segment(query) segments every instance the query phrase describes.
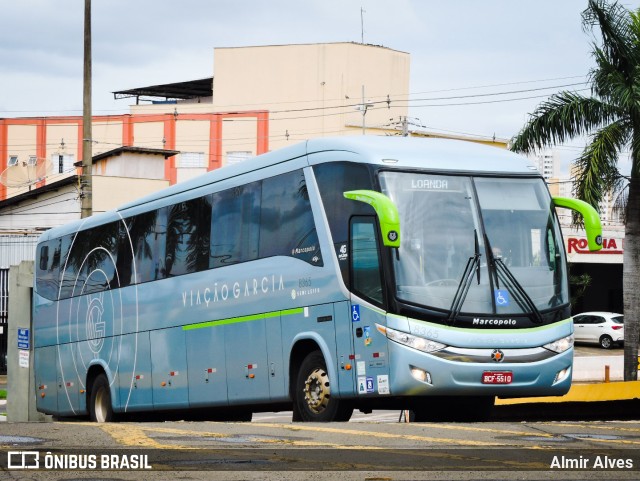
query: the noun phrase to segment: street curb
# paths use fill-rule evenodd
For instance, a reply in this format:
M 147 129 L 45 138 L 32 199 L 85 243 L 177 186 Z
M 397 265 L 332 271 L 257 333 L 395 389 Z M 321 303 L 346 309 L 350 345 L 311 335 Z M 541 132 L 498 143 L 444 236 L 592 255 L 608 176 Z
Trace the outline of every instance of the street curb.
M 506 399 L 496 399 L 496 405 L 530 404 L 551 403 L 584 402 L 619 401 L 638 399 L 640 398 L 640 381 L 630 381 L 628 382 L 596 383 L 584 383 L 572 385 L 568 393 L 563 396 L 541 397 Z

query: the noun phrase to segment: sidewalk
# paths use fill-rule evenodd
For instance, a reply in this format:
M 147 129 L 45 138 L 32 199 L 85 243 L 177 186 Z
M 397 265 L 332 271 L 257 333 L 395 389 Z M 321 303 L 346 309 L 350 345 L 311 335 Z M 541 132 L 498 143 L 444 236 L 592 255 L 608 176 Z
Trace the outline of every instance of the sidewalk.
M 575 357 L 574 362 L 572 387 L 565 396 L 521 398 L 513 399 L 496 399 L 496 405 L 531 404 L 586 402 L 621 401 L 640 399 L 640 381 L 624 382 L 624 361 L 623 356 L 595 356 Z M 606 382 L 606 376 L 607 366 L 609 382 Z

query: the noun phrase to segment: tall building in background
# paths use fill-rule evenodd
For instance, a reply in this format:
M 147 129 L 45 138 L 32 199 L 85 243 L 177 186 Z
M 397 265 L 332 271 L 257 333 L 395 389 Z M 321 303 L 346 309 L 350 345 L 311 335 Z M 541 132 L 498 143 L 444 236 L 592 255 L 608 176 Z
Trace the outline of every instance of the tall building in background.
M 549 149 L 529 157 L 529 158 L 533 160 L 538 169 L 538 170 L 547 181 L 553 178 L 558 178 L 560 174 L 560 160 L 558 154 L 553 149 Z

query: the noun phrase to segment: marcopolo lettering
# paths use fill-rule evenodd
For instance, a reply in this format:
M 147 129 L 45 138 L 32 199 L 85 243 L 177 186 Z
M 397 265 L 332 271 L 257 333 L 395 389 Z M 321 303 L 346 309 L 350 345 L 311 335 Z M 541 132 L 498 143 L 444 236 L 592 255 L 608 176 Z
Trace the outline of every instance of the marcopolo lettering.
M 473 325 L 499 326 L 515 326 L 518 322 L 514 319 L 489 319 L 473 318 Z

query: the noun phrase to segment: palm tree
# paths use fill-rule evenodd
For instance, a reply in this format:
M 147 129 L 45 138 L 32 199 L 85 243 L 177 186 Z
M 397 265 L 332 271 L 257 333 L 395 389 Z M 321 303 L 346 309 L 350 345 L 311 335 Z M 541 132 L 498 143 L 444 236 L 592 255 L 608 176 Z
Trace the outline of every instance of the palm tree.
M 593 34 L 592 52 L 596 65 L 589 73 L 591 96 L 583 96 L 575 92 L 561 92 L 553 95 L 539 106 L 512 142 L 512 151 L 532 152 L 578 136 L 588 135 L 588 143 L 575 163 L 577 173 L 574 177 L 574 194 L 597 208 L 599 202 L 607 192 L 619 192 L 626 201 L 625 214 L 625 244 L 623 262 L 625 331 L 624 380 L 637 380 L 637 365 L 640 319 L 640 10 L 630 11 L 616 2 L 610 3 L 603 0 L 589 0 L 587 8 L 582 14 L 583 30 Z M 630 151 L 632 167 L 630 176 L 624 177 L 618 169 L 618 158 L 622 151 Z

